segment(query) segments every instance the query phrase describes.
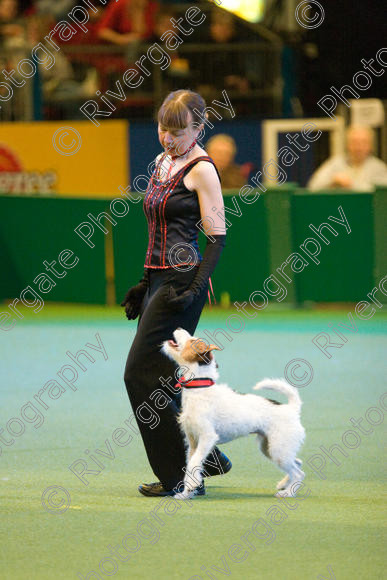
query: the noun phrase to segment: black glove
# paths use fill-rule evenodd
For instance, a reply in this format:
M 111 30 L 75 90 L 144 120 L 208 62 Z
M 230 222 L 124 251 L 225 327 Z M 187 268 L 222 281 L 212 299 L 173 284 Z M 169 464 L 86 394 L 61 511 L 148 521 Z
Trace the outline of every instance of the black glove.
M 226 239 L 226 234 L 222 235 L 213 235 L 214 241 L 207 238 L 207 245 L 203 257 L 196 275 L 189 288 L 179 295 L 178 296 L 173 286 L 169 286 L 168 301 L 168 305 L 174 310 L 179 311 L 183 311 L 187 309 L 207 285 L 209 279 L 219 259 L 225 245 Z
M 148 271 L 144 268 L 144 274 L 142 278 L 137 285 L 130 288 L 121 304 L 122 307 L 125 307 L 126 316 L 128 320 L 132 320 L 136 318 L 139 314 L 142 301 L 147 290 L 149 285 Z

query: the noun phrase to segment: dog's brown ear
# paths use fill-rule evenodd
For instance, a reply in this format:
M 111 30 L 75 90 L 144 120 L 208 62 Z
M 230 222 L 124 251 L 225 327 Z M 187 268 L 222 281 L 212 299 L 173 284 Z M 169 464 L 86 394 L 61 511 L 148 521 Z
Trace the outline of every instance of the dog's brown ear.
M 221 348 L 216 345 L 212 344 L 209 345 L 207 350 L 209 351 L 216 350 L 222 350 Z
M 216 350 L 221 350 L 217 345 L 213 344 L 208 345 L 208 344 L 201 340 L 200 340 L 195 343 L 194 348 L 197 355 L 197 361 L 200 364 L 209 364 L 213 360 L 213 356 L 211 351 Z
M 204 340 L 198 339 L 189 342 L 182 352 L 183 357 L 189 362 L 198 362 L 202 364 L 209 364 L 213 357 L 211 353 L 212 350 L 221 350 L 217 345 L 213 344 L 208 345 Z

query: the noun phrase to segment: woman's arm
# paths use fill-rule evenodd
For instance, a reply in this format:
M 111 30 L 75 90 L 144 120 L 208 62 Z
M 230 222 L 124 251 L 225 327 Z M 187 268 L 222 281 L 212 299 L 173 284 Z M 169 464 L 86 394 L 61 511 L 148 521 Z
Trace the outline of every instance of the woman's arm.
M 126 45 L 131 42 L 139 40 L 141 38 L 139 34 L 135 33 L 130 33 L 122 34 L 111 29 L 107 28 L 103 28 L 98 31 L 98 37 L 103 40 L 110 42 L 117 45 Z
M 187 176 L 192 179 L 185 181 L 186 186 L 197 191 L 200 205 L 201 217 L 200 224 L 207 237 L 207 244 L 196 275 L 189 288 L 180 295 L 177 295 L 173 287 L 170 287 L 169 304 L 177 310 L 184 310 L 189 307 L 194 300 L 202 291 L 207 286 L 209 278 L 214 270 L 225 245 L 226 237 L 226 232 L 224 216 L 224 207 L 219 178 L 213 165 L 206 162 L 199 162 Z
M 198 196 L 202 223 L 202 227 L 207 237 L 215 235 L 226 235 L 224 205 L 220 181 L 214 165 L 211 163 L 203 161 L 198 163 L 192 170 L 187 177 L 190 177 L 189 184 L 189 188 L 196 191 Z M 212 208 L 216 208 L 215 212 Z

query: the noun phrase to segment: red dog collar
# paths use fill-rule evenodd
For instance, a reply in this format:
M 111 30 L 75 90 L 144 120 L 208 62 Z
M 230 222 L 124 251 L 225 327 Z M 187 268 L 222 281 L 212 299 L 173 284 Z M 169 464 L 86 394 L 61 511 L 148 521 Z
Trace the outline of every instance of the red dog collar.
M 215 383 L 212 379 L 208 378 L 200 378 L 187 381 L 183 375 L 178 383 L 176 383 L 175 388 L 196 388 L 209 387 L 215 384 Z

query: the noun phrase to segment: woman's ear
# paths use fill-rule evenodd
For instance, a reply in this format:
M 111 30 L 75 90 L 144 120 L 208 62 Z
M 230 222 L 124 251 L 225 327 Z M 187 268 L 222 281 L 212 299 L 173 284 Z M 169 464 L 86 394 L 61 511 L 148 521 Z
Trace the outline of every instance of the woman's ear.
M 201 142 L 205 135 L 205 128 L 204 123 L 195 122 L 195 120 L 192 125 L 197 133 L 196 140 Z

